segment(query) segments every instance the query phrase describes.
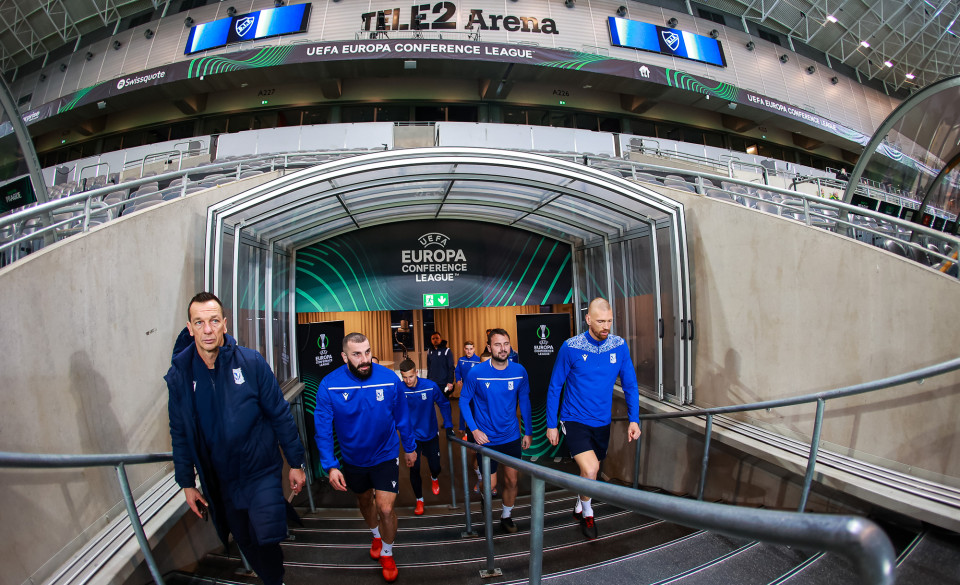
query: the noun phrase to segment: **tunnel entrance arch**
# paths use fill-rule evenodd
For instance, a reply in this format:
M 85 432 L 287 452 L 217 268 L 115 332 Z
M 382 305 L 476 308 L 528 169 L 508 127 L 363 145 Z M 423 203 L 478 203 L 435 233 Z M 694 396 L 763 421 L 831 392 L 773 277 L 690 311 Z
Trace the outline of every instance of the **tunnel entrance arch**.
M 476 148 L 432 148 L 387 151 L 333 160 L 278 178 L 208 208 L 204 284 L 222 298 L 239 342 L 261 351 L 282 380 L 298 375 L 293 357 L 297 282 L 294 266 L 299 249 L 364 228 L 420 220 L 463 220 L 510 227 L 558 241 L 570 249 L 573 286 L 570 297 L 575 309 L 574 330 L 583 331 L 582 313 L 590 299 L 601 295 L 613 302 L 615 318 L 613 332 L 628 341 L 644 394 L 678 402 L 692 402 L 691 341 L 693 330 L 683 204 L 597 168 L 539 154 Z

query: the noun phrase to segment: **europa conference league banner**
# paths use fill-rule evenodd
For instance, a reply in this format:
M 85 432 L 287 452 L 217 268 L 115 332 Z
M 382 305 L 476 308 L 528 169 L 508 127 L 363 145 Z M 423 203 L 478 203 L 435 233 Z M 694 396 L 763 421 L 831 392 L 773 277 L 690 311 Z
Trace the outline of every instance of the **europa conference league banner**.
M 264 47 L 190 59 L 112 79 L 80 90 L 24 113 L 24 122 L 29 124 L 83 105 L 95 103 L 113 96 L 162 84 L 249 69 L 305 63 L 376 59 L 452 59 L 460 61 L 480 61 L 524 64 L 573 70 L 641 80 L 717 97 L 771 112 L 817 127 L 862 145 L 867 143 L 869 136 L 850 128 L 794 106 L 706 77 L 635 61 L 563 49 L 535 46 L 442 39 L 382 39 L 369 40 L 333 41 Z M 13 132 L 10 123 L 0 124 L 0 136 Z M 568 98 L 567 103 L 574 108 L 577 104 Z
M 296 250 L 296 312 L 395 310 L 426 308 L 513 306 L 569 303 L 572 296 L 571 246 L 567 244 L 538 234 L 490 223 L 455 220 L 429 220 L 386 224 L 358 230 Z
M 528 373 L 533 426 L 532 433 L 533 440 L 531 446 L 524 454 L 531 457 L 553 457 L 566 455 L 567 450 L 561 434 L 561 441 L 556 447 L 552 446 L 546 438 L 546 397 L 550 379 L 558 352 L 563 342 L 571 336 L 571 319 L 569 313 L 541 313 L 541 314 L 516 315 L 517 333 L 515 348 L 519 355 L 519 360 Z
M 320 468 L 320 459 L 314 438 L 315 434 L 314 415 L 317 391 L 320 381 L 328 374 L 345 363 L 342 358 L 342 344 L 345 333 L 344 320 L 312 323 L 298 324 L 296 329 L 298 348 L 297 355 L 300 377 L 305 386 L 302 392 L 305 416 L 306 438 L 315 477 L 321 477 L 325 474 Z

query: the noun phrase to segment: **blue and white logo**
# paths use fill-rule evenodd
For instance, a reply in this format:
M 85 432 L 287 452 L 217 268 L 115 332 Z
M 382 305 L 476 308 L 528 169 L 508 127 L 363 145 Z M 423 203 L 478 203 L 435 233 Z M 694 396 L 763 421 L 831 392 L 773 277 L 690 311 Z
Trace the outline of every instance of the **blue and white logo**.
M 661 31 L 661 35 L 663 39 L 672 52 L 678 49 L 680 42 L 680 36 L 673 32 L 665 30 Z
M 383 389 L 379 387 L 376 391 L 376 400 L 378 401 L 382 401 L 384 400 L 384 396 Z
M 610 356 L 610 363 L 613 364 L 617 363 L 616 353 L 611 353 Z
M 240 385 L 244 383 L 245 381 L 241 368 L 236 368 L 238 369 L 233 369 L 233 375 L 235 384 Z
M 422 400 L 427 400 L 427 394 L 424 392 L 421 393 Z
M 511 390 L 511 392 L 514 388 L 514 382 L 512 381 L 508 381 L 508 390 Z
M 235 23 L 235 30 L 236 34 L 240 37 L 244 37 L 248 32 L 252 30 L 255 22 L 255 17 L 251 15 L 238 19 Z

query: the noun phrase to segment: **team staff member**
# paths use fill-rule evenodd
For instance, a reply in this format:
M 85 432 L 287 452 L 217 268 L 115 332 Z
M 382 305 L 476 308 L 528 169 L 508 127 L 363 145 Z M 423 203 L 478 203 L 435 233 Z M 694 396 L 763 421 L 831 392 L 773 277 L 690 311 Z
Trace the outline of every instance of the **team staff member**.
M 220 300 L 212 293 L 200 292 L 188 303 L 188 324 L 177 340 L 170 369 L 165 377 L 169 394 L 168 405 L 176 481 L 182 489 L 190 509 L 201 518 L 209 510 L 219 536 L 226 546 L 228 530 L 253 568 L 266 585 L 281 585 L 284 576 L 283 555 L 279 543 L 287 537 L 286 506 L 282 489 L 283 462 L 278 445 L 291 466 L 288 476 L 292 492 L 298 493 L 305 484 L 304 450 L 288 405 L 269 366 L 257 351 L 236 345 L 236 340 L 226 334 L 226 322 Z M 203 496 L 195 487 L 195 468 L 199 477 Z
M 610 334 L 613 318 L 609 301 L 597 297 L 589 305 L 586 320 L 588 331 L 566 340 L 559 350 L 548 389 L 546 406 L 547 438 L 554 447 L 559 442 L 558 413 L 570 451 L 579 467 L 581 477 L 596 480 L 600 463 L 605 457 L 609 441 L 613 388 L 619 375 L 628 411 L 629 425 L 627 430 L 628 442 L 639 439 L 641 432 L 639 424 L 639 396 L 636 375 L 626 342 L 620 337 Z M 574 513 L 580 520 L 581 530 L 587 539 L 596 539 L 597 533 L 590 497 L 581 495 L 577 498 Z M 560 404 L 561 391 L 565 384 L 564 401 Z
M 399 366 L 401 377 L 406 387 L 404 391 L 410 420 L 416 442 L 417 460 L 410 469 L 410 482 L 417 500 L 414 513 L 421 516 L 424 512 L 424 508 L 420 462 L 422 456 L 427 458 L 431 474 L 431 490 L 434 495 L 440 494 L 439 475 L 441 471 L 439 437 L 434 404 L 439 407 L 443 423 L 448 435 L 452 434 L 452 416 L 450 402 L 433 381 L 418 378 L 415 362 L 408 359 L 401 362 Z
M 351 333 L 344 338 L 342 356 L 346 364 L 324 377 L 318 388 L 315 415 L 316 439 L 322 466 L 328 472 L 330 484 L 339 491 L 352 490 L 357 496 L 359 508 L 373 535 L 370 556 L 380 561 L 384 578 L 388 583 L 397 579 L 398 572 L 392 553 L 397 527 L 397 517 L 394 509 L 399 477 L 399 449 L 398 430 L 403 442 L 406 466 L 412 467 L 417 457 L 413 429 L 409 419 L 403 385 L 394 372 L 371 361 L 370 342 L 362 333 Z M 343 470 L 334 454 L 334 429 L 339 440 L 343 461 Z
M 477 444 L 519 459 L 523 449 L 529 448 L 531 441 L 532 417 L 527 373 L 523 366 L 508 360 L 510 352 L 510 338 L 508 332 L 500 328 L 491 330 L 487 345 L 491 354 L 491 359 L 472 368 L 469 374 L 460 398 L 461 413 Z M 513 533 L 518 530 L 511 516 L 517 493 L 518 470 L 506 466 L 503 473 L 501 527 L 507 532 Z M 519 405 L 523 422 L 523 427 L 526 432 L 522 437 L 516 414 Z M 491 474 L 496 472 L 497 462 L 491 460 Z
M 437 385 L 444 393 L 448 397 L 452 394 L 454 379 L 454 364 L 453 353 L 449 348 L 446 340 L 442 340 L 441 335 L 437 332 L 433 332 L 430 338 L 431 346 L 427 354 L 427 377 Z

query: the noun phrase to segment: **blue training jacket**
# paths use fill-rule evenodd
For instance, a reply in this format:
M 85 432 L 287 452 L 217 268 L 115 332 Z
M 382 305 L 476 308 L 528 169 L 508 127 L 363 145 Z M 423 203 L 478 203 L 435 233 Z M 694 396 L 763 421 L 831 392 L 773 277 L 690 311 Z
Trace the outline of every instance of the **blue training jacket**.
M 475 354 L 470 358 L 464 357 L 459 357 L 455 370 L 455 382 L 465 382 L 466 376 L 473 367 L 482 362 L 482 359 L 479 355 Z
M 340 467 L 334 452 L 334 429 L 340 445 L 343 460 L 353 466 L 370 467 L 399 456 L 398 430 L 405 450 L 409 454 L 417 448 L 403 390 L 407 388 L 392 370 L 374 363 L 370 377 L 363 381 L 353 375 L 346 364 L 325 376 L 318 387 L 315 414 L 316 440 L 323 470 Z
M 522 436 L 516 414 L 518 406 L 523 420 L 524 435 L 532 434 L 532 421 L 527 372 L 523 366 L 508 361 L 505 370 L 499 370 L 493 367 L 490 359 L 472 368 L 467 376 L 460 398 L 460 409 L 463 420 L 470 429 L 478 429 L 485 433 L 490 441 L 490 445 L 498 445 L 508 443 Z
M 547 392 L 546 410 L 547 428 L 557 428 L 558 420 L 578 422 L 590 426 L 605 426 L 611 423 L 613 387 L 619 375 L 625 398 L 629 421 L 639 423 L 639 395 L 636 375 L 626 342 L 620 337 L 611 334 L 603 343 L 597 342 L 585 332 L 565 341 L 559 350 Z M 560 396 L 565 383 L 562 406 Z
M 416 441 L 429 441 L 436 437 L 438 432 L 436 415 L 434 405 L 439 406 L 444 428 L 453 429 L 452 415 L 450 402 L 434 382 L 418 377 L 416 386 L 412 389 L 403 384 L 402 386 L 408 409 L 408 414 Z

